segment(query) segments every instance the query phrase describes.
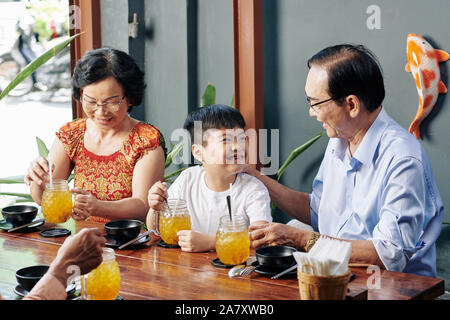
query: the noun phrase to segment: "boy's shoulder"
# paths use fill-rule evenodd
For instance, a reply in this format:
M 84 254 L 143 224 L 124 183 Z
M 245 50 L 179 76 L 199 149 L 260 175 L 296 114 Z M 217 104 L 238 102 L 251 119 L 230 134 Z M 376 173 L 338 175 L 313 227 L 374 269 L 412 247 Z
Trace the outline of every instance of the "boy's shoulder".
M 202 172 L 204 169 L 202 166 L 198 165 L 190 167 L 189 167 L 182 171 L 179 176 L 178 178 L 189 179 L 194 179 L 200 177 Z
M 246 173 L 239 173 L 239 176 L 242 184 L 246 186 L 246 189 L 251 187 L 252 191 L 261 191 L 268 192 L 268 190 L 264 184 L 258 179 Z

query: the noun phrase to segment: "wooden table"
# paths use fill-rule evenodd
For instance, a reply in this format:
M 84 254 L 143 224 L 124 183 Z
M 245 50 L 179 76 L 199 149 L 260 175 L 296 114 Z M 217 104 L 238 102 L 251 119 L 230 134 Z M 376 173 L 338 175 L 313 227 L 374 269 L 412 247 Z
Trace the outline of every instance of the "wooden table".
M 173 300 L 217 300 L 296 300 L 300 298 L 297 278 L 271 280 L 254 272 L 246 278 L 228 278 L 228 270 L 212 266 L 210 262 L 217 257 L 216 252 L 198 253 L 187 253 L 177 249 L 162 248 L 156 245 L 159 238 L 152 237 L 151 241 L 144 243 L 140 249 L 126 250 L 116 250 L 116 256 L 121 272 L 121 286 L 120 295 L 127 300 L 166 299 Z M 9 300 L 18 298 L 13 290 L 16 285 L 15 271 L 23 267 L 39 264 L 50 264 L 65 238 L 43 238 L 36 232 L 22 233 L 18 232 L 10 233 L 0 230 L 0 293 Z M 365 268 L 350 268 L 356 277 L 350 284 L 348 298 L 376 300 L 407 299 L 433 299 L 444 293 L 444 280 L 384 270 L 380 271 L 380 289 L 367 288 L 373 283 L 369 278 L 374 275 Z M 94 227 L 103 228 L 102 224 L 91 222 L 77 222 L 71 221 L 70 228 L 73 233 L 85 227 Z M 46 224 L 38 229 L 52 228 L 53 225 Z

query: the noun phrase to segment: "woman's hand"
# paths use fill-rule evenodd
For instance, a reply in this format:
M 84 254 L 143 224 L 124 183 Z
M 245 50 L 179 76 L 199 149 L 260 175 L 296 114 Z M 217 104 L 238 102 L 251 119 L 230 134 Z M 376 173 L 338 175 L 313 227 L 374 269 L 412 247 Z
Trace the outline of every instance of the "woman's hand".
M 33 181 L 38 185 L 43 188 L 45 187 L 45 183 L 49 181 L 49 165 L 48 160 L 40 156 L 32 161 L 29 166 L 24 181 L 27 186 L 30 186 Z M 54 170 L 54 166 L 52 166 L 52 173 Z
M 215 245 L 215 236 L 202 233 L 190 230 L 182 230 L 178 231 L 177 235 L 179 239 L 178 244 L 181 248 L 182 251 L 191 252 L 201 252 L 208 251 L 214 249 Z
M 166 182 L 157 181 L 157 182 L 153 184 L 153 185 L 148 192 L 148 201 L 149 207 L 155 211 L 161 211 L 162 208 L 164 203 L 168 197 L 167 186 Z
M 72 217 L 76 220 L 84 220 L 90 216 L 96 214 L 94 213 L 98 210 L 99 200 L 90 193 L 89 192 L 79 188 L 75 188 L 70 191 L 75 195 L 74 200 Z

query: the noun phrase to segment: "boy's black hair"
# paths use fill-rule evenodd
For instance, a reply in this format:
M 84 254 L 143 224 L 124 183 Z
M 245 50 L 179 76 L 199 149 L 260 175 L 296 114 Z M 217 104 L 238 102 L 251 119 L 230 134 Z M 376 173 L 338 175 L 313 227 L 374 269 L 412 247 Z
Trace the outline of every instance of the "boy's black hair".
M 238 110 L 229 106 L 220 104 L 215 104 L 200 108 L 190 113 L 184 123 L 184 129 L 189 131 L 192 144 L 195 140 L 194 133 L 194 125 L 198 120 L 202 125 L 202 138 L 204 132 L 209 129 L 233 129 L 237 127 L 244 129 L 246 124 L 244 118 Z M 203 145 L 206 145 L 206 141 L 203 141 Z
M 312 65 L 317 65 L 326 67 L 328 72 L 328 92 L 332 98 L 336 100 L 339 105 L 341 105 L 345 97 L 352 94 L 357 96 L 363 103 L 366 109 L 371 112 L 378 108 L 381 104 L 385 96 L 385 92 L 383 78 L 381 68 L 375 55 L 368 49 L 362 45 L 343 44 L 325 48 L 309 59 L 307 64 L 310 69 Z

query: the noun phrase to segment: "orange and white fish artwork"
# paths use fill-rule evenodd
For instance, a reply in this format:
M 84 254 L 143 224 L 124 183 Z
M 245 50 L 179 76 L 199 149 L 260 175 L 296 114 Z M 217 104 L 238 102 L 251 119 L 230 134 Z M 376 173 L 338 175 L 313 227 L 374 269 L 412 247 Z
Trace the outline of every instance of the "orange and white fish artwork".
M 409 128 L 409 132 L 415 135 L 416 139 L 420 139 L 420 125 L 425 118 L 429 115 L 436 103 L 439 94 L 447 92 L 447 88 L 441 79 L 439 63 L 449 60 L 450 56 L 446 51 L 434 49 L 423 37 L 416 34 L 409 34 L 407 37 L 407 63 L 405 69 L 407 72 L 411 72 L 415 82 L 419 98 L 419 105 L 417 113 Z

